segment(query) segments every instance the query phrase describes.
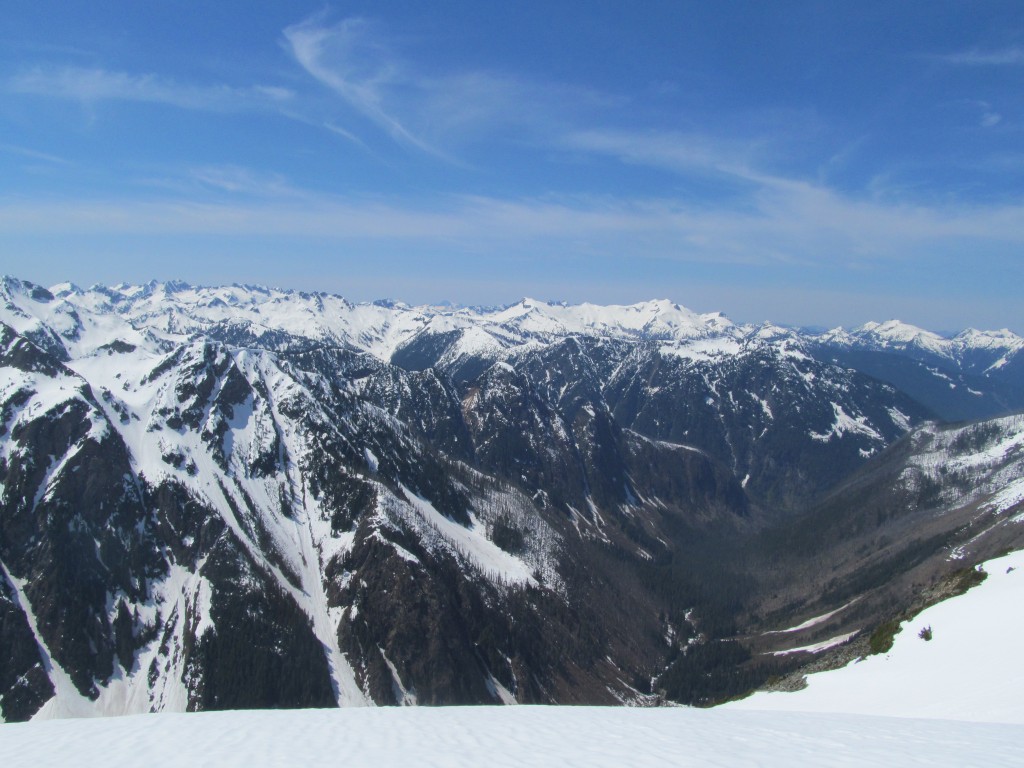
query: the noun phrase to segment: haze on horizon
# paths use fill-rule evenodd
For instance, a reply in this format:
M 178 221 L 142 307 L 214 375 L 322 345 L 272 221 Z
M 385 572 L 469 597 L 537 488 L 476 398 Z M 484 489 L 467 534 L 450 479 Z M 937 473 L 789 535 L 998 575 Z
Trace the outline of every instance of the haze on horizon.
M 390 297 L 413 303 L 508 304 L 520 298 L 625 304 L 663 296 L 699 312 L 722 311 L 734 320 L 845 327 L 894 317 L 935 331 L 1006 327 L 1024 333 L 1024 260 L 1024 17 L 1017 2 L 797 4 L 654 2 L 640 8 L 479 2 L 246 3 L 94 4 L 75 0 L 7 9 L 0 60 L 0 271 L 46 285 L 68 280 L 84 285 L 178 278 L 197 284 L 252 283 L 335 292 L 356 301 Z

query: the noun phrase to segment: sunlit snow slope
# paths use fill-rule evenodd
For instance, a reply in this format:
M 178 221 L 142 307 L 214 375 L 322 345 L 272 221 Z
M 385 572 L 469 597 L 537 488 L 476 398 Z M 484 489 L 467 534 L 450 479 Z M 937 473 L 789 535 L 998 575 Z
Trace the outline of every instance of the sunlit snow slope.
M 730 709 L 848 713 L 1024 724 L 1024 659 L 1018 644 L 1024 630 L 1024 552 L 1018 552 L 984 563 L 987 579 L 966 593 L 933 606 L 903 624 L 890 652 L 854 662 L 842 669 L 810 675 L 807 689 L 793 693 L 763 692 L 724 707 Z M 926 628 L 931 628 L 931 641 L 918 636 Z

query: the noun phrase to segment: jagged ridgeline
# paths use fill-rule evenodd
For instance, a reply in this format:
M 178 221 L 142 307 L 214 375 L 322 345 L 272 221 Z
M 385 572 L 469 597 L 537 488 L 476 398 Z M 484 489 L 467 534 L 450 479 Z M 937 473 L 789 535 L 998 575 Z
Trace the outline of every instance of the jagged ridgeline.
M 715 703 L 807 663 L 816 652 L 777 653 L 828 633 L 856 638 L 914 601 L 915 590 L 998 548 L 1020 546 L 1024 422 L 1006 414 L 1024 408 L 1024 341 L 1008 332 L 966 332 L 950 340 L 896 322 L 816 335 L 769 325 L 745 326 L 660 300 L 621 308 L 522 301 L 501 309 L 411 307 L 398 303 L 352 304 L 337 296 L 242 286 L 198 288 L 176 283 L 47 289 L 6 277 L 0 292 L 0 714 L 7 721 L 54 715 L 264 707 L 492 703 Z M 967 417 L 988 421 L 954 427 L 939 422 Z M 803 620 L 842 607 L 826 621 Z

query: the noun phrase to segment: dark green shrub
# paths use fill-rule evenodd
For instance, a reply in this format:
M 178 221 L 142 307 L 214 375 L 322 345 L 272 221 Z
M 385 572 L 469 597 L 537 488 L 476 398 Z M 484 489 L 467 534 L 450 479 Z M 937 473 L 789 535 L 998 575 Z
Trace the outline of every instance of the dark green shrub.
M 900 622 L 894 619 L 881 624 L 874 629 L 869 639 L 869 646 L 872 654 L 886 653 L 892 648 L 894 641 L 895 635 L 901 631 Z

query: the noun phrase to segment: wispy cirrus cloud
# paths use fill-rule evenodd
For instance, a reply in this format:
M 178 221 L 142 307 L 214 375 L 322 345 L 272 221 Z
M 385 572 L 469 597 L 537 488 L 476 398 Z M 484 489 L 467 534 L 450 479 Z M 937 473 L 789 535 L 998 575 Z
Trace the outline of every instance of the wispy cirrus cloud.
M 11 76 L 4 84 L 4 90 L 13 93 L 51 97 L 91 104 L 104 101 L 130 101 L 163 104 L 186 109 L 220 112 L 277 107 L 287 104 L 293 97 L 292 91 L 276 86 L 264 86 L 236 87 L 222 84 L 214 85 L 197 85 L 181 83 L 152 74 L 135 74 L 98 68 L 67 67 L 36 67 Z
M 69 161 L 63 158 L 53 154 L 21 146 L 9 144 L 0 144 L 0 152 L 11 154 L 34 160 L 41 161 L 55 165 L 66 165 Z
M 212 190 L 238 195 L 260 198 L 283 199 L 310 198 L 309 193 L 294 186 L 281 174 L 256 171 L 252 169 L 233 165 L 207 166 L 190 169 L 189 178 L 199 184 Z
M 987 111 L 982 114 L 980 121 L 980 126 L 987 128 L 994 127 L 1002 122 L 1002 114 L 992 111 Z
M 569 132 L 560 140 L 565 149 L 611 157 L 624 163 L 646 166 L 680 174 L 714 173 L 748 180 L 753 174 L 751 169 L 764 142 L 759 140 L 728 140 L 704 134 L 669 131 L 650 131 L 590 129 Z
M 1018 46 L 1011 46 L 999 49 L 989 49 L 973 48 L 940 56 L 937 59 L 949 64 L 972 66 L 1024 66 L 1024 47 Z
M 508 130 L 550 129 L 553 125 L 565 123 L 572 112 L 621 104 L 623 99 L 564 84 L 532 82 L 512 75 L 479 70 L 433 73 L 405 59 L 369 19 L 351 18 L 328 24 L 322 13 L 283 30 L 284 48 L 311 77 L 340 97 L 351 109 L 389 135 L 396 142 L 434 155 L 449 156 L 444 147 L 482 134 L 489 138 Z
M 358 112 L 387 131 L 394 139 L 433 153 L 433 148 L 407 128 L 385 103 L 388 92 L 408 79 L 394 62 L 392 55 L 369 31 L 369 23 L 361 19 L 348 19 L 330 26 L 323 26 L 320 15 L 284 29 L 284 39 L 287 47 L 299 65 L 315 79 L 338 94 Z

